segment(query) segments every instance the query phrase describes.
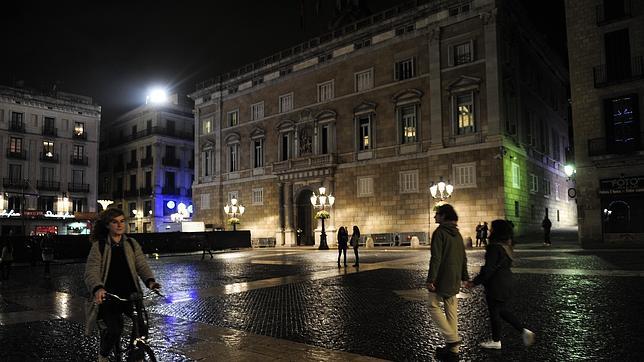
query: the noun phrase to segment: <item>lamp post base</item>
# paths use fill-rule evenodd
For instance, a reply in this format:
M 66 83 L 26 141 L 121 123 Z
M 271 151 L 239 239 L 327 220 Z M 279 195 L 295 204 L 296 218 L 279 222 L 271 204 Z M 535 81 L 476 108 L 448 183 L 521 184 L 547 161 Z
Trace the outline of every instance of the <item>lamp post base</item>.
M 325 223 L 323 218 L 322 221 L 322 228 L 320 236 L 320 244 L 318 250 L 329 250 L 329 248 L 327 242 L 325 230 Z

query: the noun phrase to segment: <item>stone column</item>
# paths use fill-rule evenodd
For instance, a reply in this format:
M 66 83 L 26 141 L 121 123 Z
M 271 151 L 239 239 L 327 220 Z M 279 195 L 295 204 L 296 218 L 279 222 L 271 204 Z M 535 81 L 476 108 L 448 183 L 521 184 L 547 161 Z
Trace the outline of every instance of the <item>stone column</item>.
M 280 182 L 278 184 L 278 202 L 279 222 L 278 226 L 276 230 L 276 246 L 284 246 L 285 242 L 284 237 L 285 213 L 284 212 L 284 183 Z
M 296 246 L 296 238 L 293 223 L 294 218 L 293 217 L 294 202 L 293 197 L 293 183 L 287 181 L 284 194 L 285 198 L 285 211 L 284 238 L 286 246 Z
M 440 54 L 440 27 L 437 26 L 430 31 L 429 42 L 429 63 L 430 67 L 429 74 L 430 89 L 435 90 L 429 97 L 430 107 L 430 148 L 442 148 L 442 139 L 443 135 L 442 128 L 443 124 L 442 107 L 443 92 L 441 84 Z

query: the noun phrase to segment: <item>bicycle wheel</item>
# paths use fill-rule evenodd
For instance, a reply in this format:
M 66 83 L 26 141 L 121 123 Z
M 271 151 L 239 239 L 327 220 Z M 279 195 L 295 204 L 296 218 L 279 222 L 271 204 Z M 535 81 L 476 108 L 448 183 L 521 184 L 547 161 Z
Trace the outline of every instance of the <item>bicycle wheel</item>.
M 147 344 L 139 343 L 136 347 L 128 352 L 127 361 L 130 362 L 141 362 L 145 361 L 152 362 L 157 362 L 156 358 L 152 350 Z

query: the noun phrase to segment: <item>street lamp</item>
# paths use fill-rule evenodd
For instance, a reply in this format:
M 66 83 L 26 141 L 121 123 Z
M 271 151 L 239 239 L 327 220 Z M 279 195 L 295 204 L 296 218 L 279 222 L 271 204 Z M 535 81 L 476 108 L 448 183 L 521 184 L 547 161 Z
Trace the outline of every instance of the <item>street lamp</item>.
M 564 166 L 564 171 L 568 178 L 568 180 L 571 180 L 576 173 L 576 170 L 573 164 L 568 164 Z
M 320 237 L 320 241 L 319 250 L 328 250 L 329 248 L 327 242 L 325 230 L 325 219 L 329 218 L 330 216 L 329 212 L 324 209 L 327 207 L 330 209 L 333 205 L 335 201 L 335 197 L 331 195 L 326 195 L 326 187 L 320 187 L 318 191 L 319 191 L 319 195 L 313 194 L 310 198 L 311 204 L 317 209 L 319 209 L 315 217 L 320 220 L 321 218 L 322 226 Z
M 245 210 L 244 206 L 240 204 L 236 198 L 233 198 L 230 200 L 230 204 L 225 204 L 224 209 L 225 213 L 227 214 L 229 218 L 228 222 L 233 226 L 233 231 L 236 231 L 236 225 L 240 223 L 240 218 L 243 214 Z
M 111 200 L 101 199 L 96 201 L 102 206 L 103 210 L 106 210 L 109 205 L 113 203 L 113 201 Z
M 433 198 L 437 199 L 441 202 L 448 198 L 452 195 L 454 188 L 455 187 L 448 182 L 446 183 L 443 181 L 441 176 L 441 180 L 436 184 L 432 183 L 430 187 L 430 191 Z

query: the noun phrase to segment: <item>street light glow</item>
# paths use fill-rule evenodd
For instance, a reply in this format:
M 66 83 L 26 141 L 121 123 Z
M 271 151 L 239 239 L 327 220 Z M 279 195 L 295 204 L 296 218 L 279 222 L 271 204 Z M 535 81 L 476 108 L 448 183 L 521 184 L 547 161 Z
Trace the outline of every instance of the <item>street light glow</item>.
M 167 100 L 167 94 L 165 90 L 160 88 L 155 88 L 150 91 L 146 99 L 146 103 L 151 103 L 156 104 L 165 103 Z

